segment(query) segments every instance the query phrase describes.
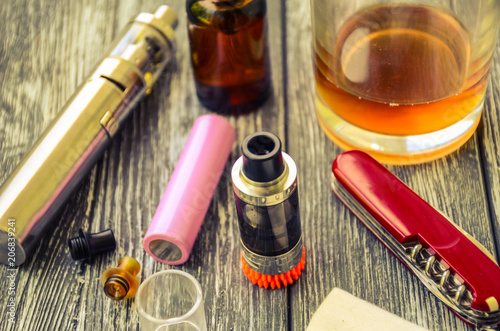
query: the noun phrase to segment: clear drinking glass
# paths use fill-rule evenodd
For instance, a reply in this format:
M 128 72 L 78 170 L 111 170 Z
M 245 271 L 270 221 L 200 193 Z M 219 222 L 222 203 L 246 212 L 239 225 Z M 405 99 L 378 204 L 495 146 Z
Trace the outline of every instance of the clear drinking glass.
M 330 138 L 344 149 L 359 149 L 367 151 L 382 162 L 407 164 L 428 161 L 445 155 L 457 149 L 468 140 L 475 130 L 481 117 L 490 66 L 496 42 L 500 20 L 500 1 L 494 0 L 357 0 L 311 0 L 313 36 L 313 57 L 316 88 L 315 100 L 317 117 L 322 128 Z
M 139 315 L 139 319 L 142 330 L 174 331 L 207 331 L 201 287 L 195 278 L 187 273 L 177 270 L 167 270 L 154 274 L 145 280 L 140 286 L 136 295 L 136 302 Z

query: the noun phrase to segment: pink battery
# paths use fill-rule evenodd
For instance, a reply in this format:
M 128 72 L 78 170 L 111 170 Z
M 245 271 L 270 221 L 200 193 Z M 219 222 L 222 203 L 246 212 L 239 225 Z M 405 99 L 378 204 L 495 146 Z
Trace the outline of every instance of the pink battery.
M 173 173 L 148 230 L 143 242 L 144 249 L 153 257 L 160 262 L 172 265 L 182 264 L 187 261 L 211 200 L 220 178 L 235 140 L 235 130 L 227 120 L 217 115 L 204 115 L 196 119 L 187 142 Z

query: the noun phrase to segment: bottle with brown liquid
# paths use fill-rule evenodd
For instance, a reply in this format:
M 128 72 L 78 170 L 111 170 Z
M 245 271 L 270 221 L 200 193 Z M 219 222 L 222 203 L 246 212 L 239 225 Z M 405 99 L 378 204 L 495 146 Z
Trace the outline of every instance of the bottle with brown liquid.
M 227 115 L 238 115 L 248 113 L 255 110 L 265 102 L 271 91 L 271 83 L 267 36 L 266 7 L 266 0 L 187 0 L 186 5 L 188 20 L 188 30 L 191 52 L 191 57 L 197 92 L 200 102 L 211 111 Z

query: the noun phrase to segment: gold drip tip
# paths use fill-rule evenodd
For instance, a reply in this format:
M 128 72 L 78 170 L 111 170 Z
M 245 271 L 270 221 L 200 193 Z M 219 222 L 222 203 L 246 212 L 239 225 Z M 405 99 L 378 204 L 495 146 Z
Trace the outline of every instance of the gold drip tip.
M 139 262 L 134 258 L 126 256 L 126 257 L 121 258 L 117 267 L 108 269 L 102 274 L 101 279 L 105 294 L 110 298 L 114 300 L 118 300 L 127 299 L 135 296 L 141 280 L 137 276 L 141 269 Z

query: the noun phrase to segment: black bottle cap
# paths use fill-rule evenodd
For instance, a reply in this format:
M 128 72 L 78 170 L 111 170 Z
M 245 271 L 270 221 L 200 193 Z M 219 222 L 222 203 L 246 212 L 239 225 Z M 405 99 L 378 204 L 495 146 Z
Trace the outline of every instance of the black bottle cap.
M 268 132 L 257 132 L 246 137 L 241 146 L 241 151 L 243 155 L 243 173 L 251 180 L 258 182 L 269 182 L 278 178 L 284 172 L 284 163 L 281 151 L 281 140 L 275 135 Z
M 108 229 L 101 232 L 92 234 L 88 232 L 85 232 L 81 229 L 79 229 L 79 236 L 69 239 L 68 242 L 69 248 L 71 255 L 74 260 L 86 260 L 90 261 L 92 257 L 100 253 L 116 249 L 116 242 L 112 230 Z

